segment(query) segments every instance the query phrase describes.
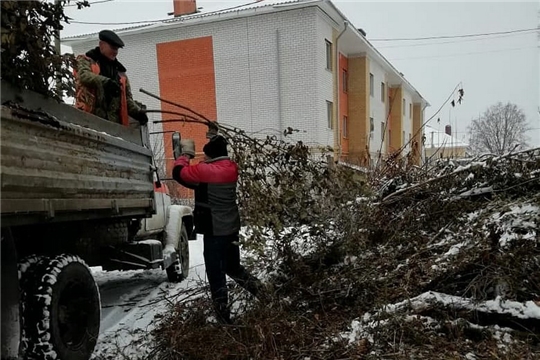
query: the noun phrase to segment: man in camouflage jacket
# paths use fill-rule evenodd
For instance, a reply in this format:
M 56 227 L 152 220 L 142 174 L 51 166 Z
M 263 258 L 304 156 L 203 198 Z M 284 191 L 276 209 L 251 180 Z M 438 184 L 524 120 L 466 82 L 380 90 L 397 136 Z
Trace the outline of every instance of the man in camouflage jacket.
M 89 51 L 84 55 L 78 56 L 75 70 L 76 86 L 76 107 L 80 109 L 110 121 L 122 124 L 129 125 L 129 115 L 144 125 L 148 122 L 148 118 L 143 108 L 138 105 L 133 99 L 130 85 L 126 74 L 126 69 L 117 59 L 118 49 L 124 46 L 123 41 L 113 32 L 109 30 L 104 30 L 99 33 L 99 46 Z

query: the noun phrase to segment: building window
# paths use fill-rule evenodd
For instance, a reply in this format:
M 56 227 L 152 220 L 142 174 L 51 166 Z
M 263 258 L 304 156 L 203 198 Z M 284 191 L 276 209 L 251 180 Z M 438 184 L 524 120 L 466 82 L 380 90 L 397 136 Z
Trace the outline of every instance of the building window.
M 332 51 L 332 44 L 330 41 L 326 40 L 325 39 L 326 45 L 326 69 L 331 70 L 332 68 L 332 60 L 333 56 Z
M 410 103 L 409 106 L 409 117 L 412 118 L 412 103 Z
M 373 74 L 370 73 L 370 95 L 373 96 L 374 96 L 374 78 Z
M 381 141 L 384 141 L 385 127 L 385 123 L 383 122 L 381 122 Z
M 348 136 L 348 120 L 347 116 L 343 116 L 342 132 L 342 136 L 345 138 L 349 137 Z
M 409 144 L 411 141 L 412 136 L 410 132 L 408 138 Z
M 405 145 L 406 138 L 405 135 L 406 137 L 405 132 L 404 130 L 403 133 L 402 138 L 403 136 L 402 141 L 402 145 Z
M 404 99 L 401 101 L 403 102 L 402 106 L 403 110 L 403 115 L 406 115 L 406 100 Z
M 332 122 L 333 116 L 333 103 L 329 101 L 327 101 L 327 115 L 328 127 L 329 129 L 333 129 L 333 120 Z
M 370 117 L 370 139 L 373 139 L 374 127 L 374 121 L 373 117 Z
M 347 70 L 343 69 L 342 76 L 342 82 L 343 92 L 345 92 L 345 94 L 348 90 L 348 74 Z
M 385 86 L 384 82 L 381 82 L 381 100 L 384 104 L 385 100 Z

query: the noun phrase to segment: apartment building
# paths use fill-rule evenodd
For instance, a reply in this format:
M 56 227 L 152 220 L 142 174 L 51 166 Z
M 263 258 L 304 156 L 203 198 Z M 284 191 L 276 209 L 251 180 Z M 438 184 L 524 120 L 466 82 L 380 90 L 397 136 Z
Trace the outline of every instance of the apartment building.
M 382 155 L 404 148 L 404 154 L 414 150 L 414 162 L 420 162 L 421 126 L 427 102 L 418 92 L 367 40 L 363 31 L 356 28 L 332 2 L 327 0 L 267 0 L 240 7 L 211 12 L 198 12 L 195 0 L 171 0 L 174 4 L 174 17 L 161 23 L 137 26 L 116 31 L 127 45 L 120 51 L 119 59 L 127 67 L 135 99 L 145 103 L 149 109 L 174 110 L 170 106 L 137 92 L 141 88 L 191 108 L 211 119 L 240 128 L 258 136 L 274 135 L 285 140 L 300 140 L 313 147 L 332 146 L 336 159 L 366 166 Z M 183 137 L 195 138 L 198 153 L 202 152 L 206 129 L 199 125 L 176 123 L 155 124 L 153 132 L 180 130 Z M 83 53 L 97 45 L 97 33 L 63 39 L 63 43 L 72 47 L 74 54 Z M 164 142 L 169 174 L 172 156 L 167 135 L 165 139 L 153 137 L 153 142 Z M 301 130 L 284 139 L 283 130 L 288 127 Z M 163 120 L 176 117 L 164 113 Z

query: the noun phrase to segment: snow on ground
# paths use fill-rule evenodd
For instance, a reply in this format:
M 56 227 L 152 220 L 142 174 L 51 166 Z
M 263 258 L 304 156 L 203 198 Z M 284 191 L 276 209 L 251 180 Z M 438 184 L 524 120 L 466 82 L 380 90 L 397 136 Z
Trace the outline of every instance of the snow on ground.
M 366 313 L 360 318 L 352 320 L 350 330 L 341 334 L 342 337 L 352 343 L 364 338 L 368 339 L 372 343 L 374 340 L 373 335 L 378 327 L 383 326 L 389 322 L 388 317 L 393 314 L 409 310 L 420 311 L 434 304 L 437 304 L 457 310 L 464 309 L 481 312 L 503 314 L 509 314 L 517 318 L 526 319 L 536 319 L 540 320 L 540 304 L 534 301 L 528 301 L 524 303 L 513 301 L 506 301 L 499 297 L 494 300 L 479 302 L 473 300 L 432 291 L 429 291 L 413 298 L 394 304 L 383 306 L 381 310 L 372 314 Z M 432 326 L 437 326 L 438 322 L 431 318 L 424 316 L 414 315 L 410 315 L 403 318 L 408 321 L 421 319 L 423 322 Z M 509 340 L 511 329 L 498 328 L 501 332 L 498 339 L 503 343 Z M 476 325 L 469 323 L 469 327 Z
M 91 269 L 99 287 L 102 305 L 102 316 L 100 334 L 92 359 L 143 359 L 149 352 L 150 331 L 154 328 L 156 317 L 166 312 L 169 305 L 182 299 L 179 294 L 190 288 L 197 288 L 204 285 L 206 280 L 203 256 L 203 243 L 202 238 L 189 242 L 190 252 L 190 269 L 188 278 L 178 284 L 168 283 L 165 271 L 160 269 L 152 270 L 117 271 L 105 272 L 98 267 Z
M 190 242 L 190 273 L 188 278 L 179 284 L 168 283 L 165 271 L 161 270 L 116 271 L 105 272 L 98 268 L 91 268 L 99 287 L 102 301 L 102 321 L 99 339 L 92 360 L 111 359 L 143 359 L 150 353 L 150 332 L 154 327 L 157 319 L 167 311 L 169 305 L 180 301 L 189 289 L 198 289 L 206 284 L 202 237 Z M 436 320 L 426 316 L 410 314 L 430 307 L 434 304 L 450 308 L 489 313 L 497 313 L 521 319 L 540 319 L 540 304 L 536 301 L 529 301 L 522 303 L 514 301 L 506 301 L 499 297 L 495 299 L 482 302 L 475 302 L 469 299 L 431 291 L 402 302 L 384 306 L 378 311 L 367 313 L 356 319 L 351 319 L 349 331 L 342 333 L 341 337 L 353 342 L 363 339 L 373 342 L 373 335 L 378 327 L 385 325 L 393 315 L 405 314 L 404 321 L 421 321 L 427 326 L 434 328 L 440 326 Z M 488 212 L 487 218 L 502 230 L 500 245 L 504 246 L 515 240 L 515 229 L 521 229 L 521 239 L 533 238 L 537 234 L 535 222 L 540 212 L 539 206 L 523 203 L 495 213 Z M 440 253 L 437 266 L 464 251 L 471 245 L 452 232 L 441 229 L 442 238 L 430 245 L 431 249 L 446 247 Z M 308 229 L 284 229 L 286 234 L 293 235 L 295 248 L 302 253 L 309 254 L 312 244 Z M 512 330 L 494 327 L 490 328 L 499 332 L 499 343 L 502 347 L 511 337 Z M 471 223 L 487 214 L 476 212 L 466 216 Z M 267 234 L 268 239 L 266 251 L 271 251 L 272 245 L 271 234 Z M 250 230 L 243 228 L 241 234 L 244 239 L 249 238 Z M 242 250 L 243 260 L 254 255 Z M 346 262 L 353 263 L 358 260 L 351 256 Z M 471 327 L 480 326 L 461 319 Z M 474 354 L 470 353 L 466 358 L 475 359 Z

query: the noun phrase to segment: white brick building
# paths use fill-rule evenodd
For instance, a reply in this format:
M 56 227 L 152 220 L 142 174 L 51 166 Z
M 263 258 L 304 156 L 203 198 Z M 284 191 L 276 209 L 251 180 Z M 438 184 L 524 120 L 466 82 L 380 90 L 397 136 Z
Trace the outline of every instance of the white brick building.
M 290 138 L 313 145 L 331 146 L 336 149 L 336 156 L 352 162 L 359 162 L 367 156 L 374 158 L 381 149 L 383 154 L 399 148 L 419 129 L 427 103 L 409 83 L 369 44 L 365 38 L 329 0 L 295 0 L 289 1 L 269 0 L 270 4 L 265 2 L 232 10 L 179 16 L 162 23 L 135 27 L 116 31 L 127 45 L 119 53 L 119 60 L 127 67 L 135 98 L 151 109 L 169 108 L 137 91 L 142 88 L 166 98 L 178 101 L 219 122 L 233 125 L 247 132 L 281 137 L 285 127 L 301 130 Z M 75 55 L 83 53 L 97 45 L 97 34 L 88 34 L 62 40 L 65 44 L 71 46 Z M 196 9 L 194 0 L 175 0 L 175 12 L 185 12 Z M 196 139 L 198 150 L 202 147 L 204 129 L 196 130 L 179 128 Z M 390 108 L 388 88 L 397 93 Z M 168 123 L 162 127 L 165 131 L 182 125 Z M 347 59 L 349 66 L 341 66 L 340 58 Z M 344 80 L 349 88 L 343 89 Z M 391 133 L 400 131 L 399 137 Z

